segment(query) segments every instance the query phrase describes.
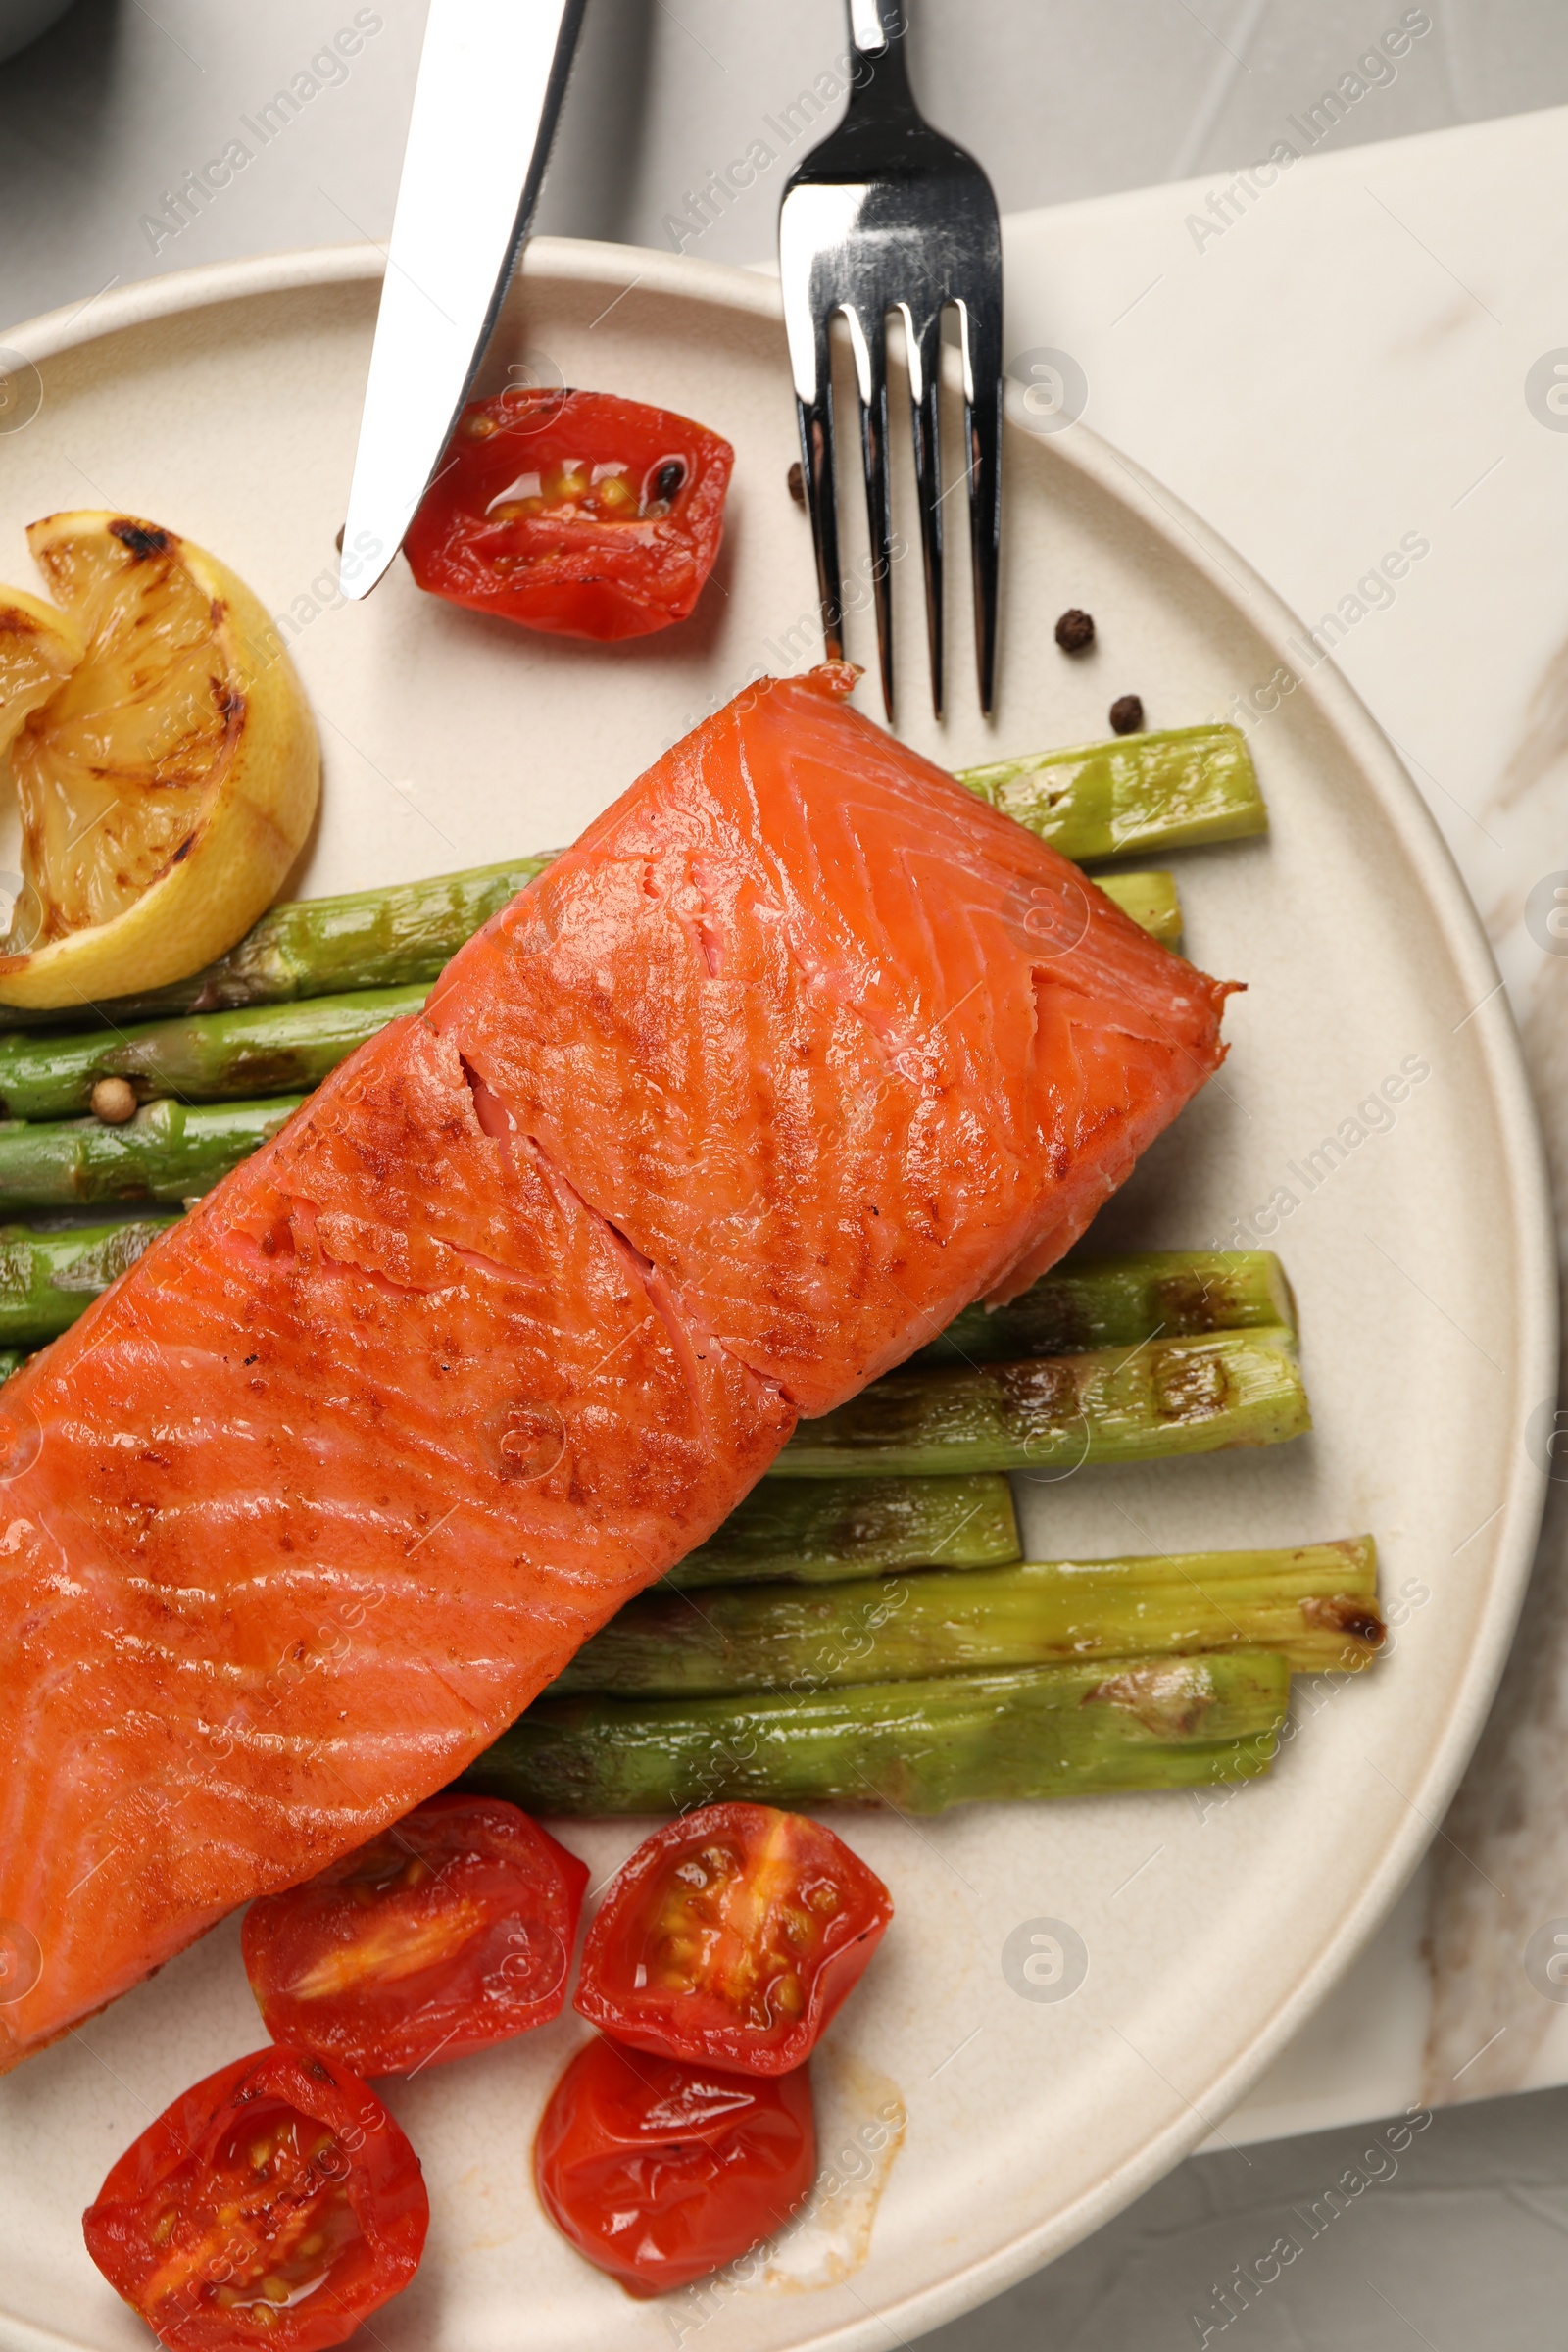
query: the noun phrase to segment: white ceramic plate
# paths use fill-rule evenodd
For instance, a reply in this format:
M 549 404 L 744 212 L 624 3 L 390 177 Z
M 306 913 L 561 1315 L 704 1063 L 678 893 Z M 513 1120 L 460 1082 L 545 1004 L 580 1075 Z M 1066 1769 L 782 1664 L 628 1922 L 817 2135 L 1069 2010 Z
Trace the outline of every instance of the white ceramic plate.
M 1542 1485 L 1526 1424 L 1554 1388 L 1554 1258 L 1532 1111 L 1489 949 L 1434 827 L 1380 733 L 1327 663 L 1254 730 L 1272 837 L 1178 859 L 1193 956 L 1250 987 L 1228 1010 L 1231 1061 L 1101 1221 L 1106 1242 L 1177 1246 L 1275 1238 L 1298 1291 L 1317 1433 L 1284 1449 L 1078 1476 L 1028 1490 L 1027 1532 L 1035 1555 L 1298 1541 L 1374 1529 L 1398 1628 L 1395 1654 L 1368 1679 L 1308 1690 L 1272 1780 L 1218 1802 L 1180 1795 L 976 1809 L 918 1826 L 867 1813 L 841 1824 L 895 1890 L 899 1921 L 817 2064 L 824 2181 L 814 2208 L 747 2277 L 658 2305 L 635 2305 L 568 2251 L 535 2205 L 528 2155 L 539 2106 L 576 2037 L 570 2022 L 389 2092 L 426 2166 L 434 2225 L 419 2279 L 373 2324 L 382 2352 L 598 2352 L 708 2337 L 704 2350 L 885 2346 L 972 2306 L 1094 2229 L 1209 2132 L 1354 1955 L 1410 1873 L 1468 1756 L 1506 1645 L 1533 1546 Z M 106 504 L 167 521 L 221 554 L 282 616 L 323 728 L 323 818 L 296 887 L 330 891 L 433 872 L 566 841 L 663 747 L 760 667 L 798 667 L 816 646 L 808 527 L 785 489 L 795 431 L 776 288 L 767 279 L 643 252 L 540 241 L 498 357 L 699 416 L 737 446 L 729 530 L 717 573 L 690 626 L 618 650 L 539 639 L 421 598 L 401 564 L 364 608 L 335 603 L 333 538 L 343 514 L 381 267 L 369 249 L 293 256 L 158 280 L 12 334 L 41 369 L 41 409 L 6 442 L 0 579 L 31 584 L 21 526 L 55 508 Z M 974 714 L 961 576 L 952 582 L 954 717 L 939 731 L 925 715 L 917 564 L 897 577 L 908 735 L 950 764 L 1099 735 L 1112 696 L 1137 689 L 1155 726 L 1220 715 L 1279 670 L 1302 672 L 1290 615 L 1213 534 L 1081 426 L 1041 436 L 1020 408 L 1009 422 L 1000 712 L 989 732 Z M 0 2344 L 131 2350 L 149 2339 L 89 2266 L 76 2221 L 114 2156 L 182 2086 L 262 2040 L 230 1924 L 0 2087 Z M 1066 1922 L 1088 1961 L 1069 1998 L 1025 1998 L 1003 1968 L 1007 1939 L 1037 1921 Z M 1070 603 L 1096 612 L 1101 650 L 1071 662 L 1052 643 L 1054 617 Z M 600 1878 L 636 1839 L 632 1827 L 566 1827 Z M 1338 1134 L 1344 1161 L 1314 1182 L 1309 1154 Z

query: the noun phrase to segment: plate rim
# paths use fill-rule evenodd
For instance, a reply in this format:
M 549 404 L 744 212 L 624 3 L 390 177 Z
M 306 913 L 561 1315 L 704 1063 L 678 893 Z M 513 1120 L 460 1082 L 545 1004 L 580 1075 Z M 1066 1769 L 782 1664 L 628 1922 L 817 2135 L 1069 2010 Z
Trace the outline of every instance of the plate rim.
M 974 2310 L 1094 2232 L 1189 2155 L 1254 2082 L 1362 1951 L 1418 1867 L 1476 1746 L 1507 1656 L 1535 1557 L 1548 1478 L 1521 1444 L 1512 1450 L 1490 1603 L 1415 1791 L 1374 1869 L 1309 1964 L 1240 2053 L 1202 2087 L 1205 2115 L 1191 2108 L 1051 2217 L 907 2295 L 794 2339 L 798 2352 L 880 2352 L 889 2323 L 919 2334 Z M 1337 741 L 1407 858 L 1446 953 L 1476 1002 L 1471 1020 L 1495 1109 L 1506 1199 L 1520 1252 L 1513 1361 L 1524 1394 L 1556 1395 L 1558 1367 L 1558 1246 L 1541 1126 L 1502 979 L 1479 913 L 1440 827 L 1393 744 L 1330 657 L 1298 682 L 1299 691 Z M 5 329 L 7 350 L 36 363 L 138 327 L 227 302 L 380 278 L 386 266 L 382 248 L 359 241 L 210 263 L 112 289 Z M 1060 461 L 1157 535 L 1251 626 L 1282 664 L 1296 672 L 1285 640 L 1301 632 L 1301 619 L 1230 543 L 1153 475 L 1081 421 L 1054 436 Z M 782 323 L 782 294 L 776 276 L 655 249 L 541 235 L 523 253 L 523 275 L 604 285 L 622 283 Z M 19 2352 L 80 2352 L 75 2340 L 0 2311 L 6 2335 Z M 1006 383 L 1007 412 L 1021 431 L 1031 430 L 1019 384 Z

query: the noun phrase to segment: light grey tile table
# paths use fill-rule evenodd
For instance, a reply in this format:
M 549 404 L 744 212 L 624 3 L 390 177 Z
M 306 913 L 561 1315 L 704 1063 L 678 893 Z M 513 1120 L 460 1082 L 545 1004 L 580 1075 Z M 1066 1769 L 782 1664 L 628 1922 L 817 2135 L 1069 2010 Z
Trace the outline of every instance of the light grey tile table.
M 1023 2286 L 926 2340 L 948 2352 L 1130 2352 L 1224 2342 L 1266 2352 L 1365 2352 L 1424 2343 L 1431 2352 L 1528 2352 L 1563 2341 L 1568 2290 L 1568 2090 L 1443 2111 L 1409 2134 L 1365 2126 L 1192 2161 L 1097 2236 Z M 56 29 L 0 73 L 0 326 L 160 271 L 260 251 L 387 235 L 424 9 L 419 0 L 80 0 Z M 909 0 L 916 76 L 933 117 L 984 156 L 1007 211 L 1234 169 L 1284 137 L 1328 150 L 1568 101 L 1568 23 L 1559 0 L 1432 0 L 1430 28 L 1393 75 L 1356 72 L 1371 43 L 1409 13 L 1394 0 Z M 766 261 L 790 150 L 810 143 L 811 92 L 827 120 L 844 40 L 839 0 L 594 0 L 540 225 L 743 263 Z M 760 138 L 774 156 L 745 199 L 720 202 L 710 175 Z M 237 146 L 228 186 L 201 200 L 187 174 Z M 313 64 L 341 26 L 359 24 L 364 41 L 348 65 Z

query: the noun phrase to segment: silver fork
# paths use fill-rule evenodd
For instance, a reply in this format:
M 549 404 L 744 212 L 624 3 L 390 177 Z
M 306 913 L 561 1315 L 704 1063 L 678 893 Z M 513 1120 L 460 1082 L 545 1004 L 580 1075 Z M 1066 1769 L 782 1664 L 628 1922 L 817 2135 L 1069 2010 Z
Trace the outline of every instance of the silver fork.
M 792 174 L 779 213 L 781 278 L 801 434 L 804 484 L 812 526 L 825 640 L 829 658 L 843 658 L 843 602 L 837 524 L 830 326 L 840 312 L 848 321 L 858 393 L 881 682 L 889 719 L 894 706 L 886 320 L 891 312 L 902 317 L 909 378 L 933 703 L 940 717 L 944 699 L 942 492 L 939 439 L 941 320 L 949 304 L 957 312 L 961 342 L 979 699 L 988 716 L 994 700 L 1000 522 L 1002 392 L 1002 257 L 997 205 L 986 173 L 970 155 L 925 122 L 909 88 L 904 47 L 906 25 L 899 0 L 848 0 L 856 72 L 844 119 Z

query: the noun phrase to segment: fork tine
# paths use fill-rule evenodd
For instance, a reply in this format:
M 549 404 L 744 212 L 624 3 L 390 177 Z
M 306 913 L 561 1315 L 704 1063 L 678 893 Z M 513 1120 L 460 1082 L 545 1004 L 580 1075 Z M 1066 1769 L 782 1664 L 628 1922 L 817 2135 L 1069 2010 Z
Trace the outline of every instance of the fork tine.
M 944 706 L 943 534 L 939 412 L 940 392 L 941 310 L 937 308 L 916 327 L 907 304 L 902 305 L 910 389 L 915 472 L 921 535 L 933 712 L 940 719 Z
M 894 710 L 894 670 L 891 564 L 891 509 L 885 319 L 878 314 L 867 322 L 857 311 L 847 309 L 860 400 L 861 440 L 872 570 L 871 581 L 877 631 L 880 674 L 886 716 L 891 724 Z
M 812 399 L 808 402 L 797 395 L 804 484 L 812 532 L 826 659 L 843 661 L 842 583 L 837 525 L 832 377 L 828 316 L 821 315 L 814 321 L 815 364 Z
M 1001 503 L 1001 458 L 1003 399 L 1000 298 L 973 308 L 967 301 L 958 304 L 962 325 L 965 382 L 965 427 L 968 444 L 969 495 L 976 648 L 980 704 L 986 717 L 992 714 L 996 667 Z

